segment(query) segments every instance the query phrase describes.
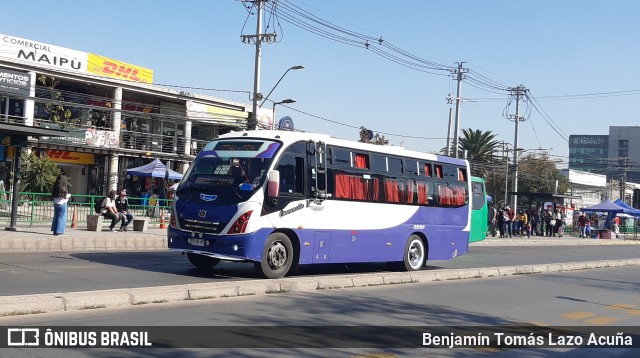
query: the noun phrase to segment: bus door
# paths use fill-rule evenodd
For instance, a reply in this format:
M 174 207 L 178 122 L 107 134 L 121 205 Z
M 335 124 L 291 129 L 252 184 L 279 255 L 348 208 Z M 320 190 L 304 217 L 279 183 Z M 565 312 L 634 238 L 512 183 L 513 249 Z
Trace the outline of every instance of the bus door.
M 328 198 L 327 190 L 328 185 L 327 166 L 327 152 L 326 143 L 322 142 L 314 142 L 309 144 L 314 148 L 310 148 L 313 154 L 310 159 L 311 180 L 309 181 L 311 185 L 311 196 L 319 205 L 323 199 L 324 200 Z
M 471 215 L 471 228 L 469 238 L 469 242 L 481 241 L 485 239 L 488 228 L 488 208 L 486 198 L 486 192 L 483 179 L 475 177 L 472 177 L 472 195 L 471 204 L 472 208 Z

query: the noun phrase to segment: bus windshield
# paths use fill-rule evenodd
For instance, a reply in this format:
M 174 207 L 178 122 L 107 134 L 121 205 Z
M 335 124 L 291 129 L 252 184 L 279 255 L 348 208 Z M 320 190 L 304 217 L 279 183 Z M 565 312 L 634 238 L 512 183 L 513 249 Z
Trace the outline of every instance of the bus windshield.
M 245 200 L 252 195 L 254 191 L 262 185 L 275 155 L 281 144 L 277 142 L 266 140 L 234 139 L 232 140 L 221 140 L 212 142 L 206 145 L 193 162 L 177 189 L 176 194 L 180 196 L 191 191 L 199 193 L 220 195 L 223 202 L 227 204 L 231 202 L 239 202 Z

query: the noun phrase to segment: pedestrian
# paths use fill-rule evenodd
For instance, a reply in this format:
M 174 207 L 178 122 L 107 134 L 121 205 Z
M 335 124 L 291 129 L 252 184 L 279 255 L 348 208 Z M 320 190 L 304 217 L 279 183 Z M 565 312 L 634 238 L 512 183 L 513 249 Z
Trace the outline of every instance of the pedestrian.
M 578 219 L 579 234 L 579 238 L 586 238 L 586 232 L 585 234 L 586 228 L 586 223 L 587 219 L 584 213 L 581 213 Z
M 497 236 L 496 235 L 496 226 L 497 212 L 492 202 L 489 206 L 488 211 L 488 223 L 489 231 L 493 237 Z
M 66 175 L 63 172 L 58 175 L 52 188 L 52 192 L 54 211 L 51 230 L 55 236 L 66 236 L 65 231 L 65 225 L 66 227 L 68 201 L 71 196 L 68 191 L 68 184 Z
M 553 233 L 553 229 L 555 225 L 555 220 L 552 216 L 550 211 L 549 210 L 545 210 L 545 236 L 550 237 L 554 235 Z
M 133 221 L 134 215 L 130 211 L 127 196 L 126 189 L 121 189 L 119 196 L 115 199 L 115 203 L 116 209 L 121 216 L 122 214 L 122 224 L 120 228 L 121 231 L 128 231 L 127 226 Z
M 555 221 L 554 232 L 554 237 L 557 232 L 558 236 L 558 237 L 562 237 L 562 231 L 564 227 L 563 218 L 563 214 L 561 214 L 559 209 L 557 209 L 556 208 L 554 217 Z
M 533 234 L 537 236 L 542 236 L 543 234 L 543 229 L 542 231 L 543 224 L 541 218 L 540 207 L 536 207 L 533 211 L 532 218 L 533 216 L 532 222 L 532 226 Z
M 511 217 L 509 215 L 509 210 L 507 206 L 503 212 L 503 227 L 502 229 L 504 238 L 510 238 L 512 237 L 512 233 L 511 229 L 512 221 Z
M 516 228 L 515 233 L 517 236 L 524 237 L 525 231 L 525 225 L 528 221 L 528 219 L 526 214 L 522 209 L 520 210 L 519 210 L 517 215 L 516 218 Z
M 499 232 L 499 236 L 500 238 L 504 238 L 504 229 L 503 225 L 504 225 L 503 217 L 504 213 L 504 209 L 501 209 L 497 211 L 496 218 L 496 223 L 497 229 Z
M 115 227 L 120 220 L 124 220 L 124 216 L 119 213 L 118 212 L 115 206 L 115 200 L 116 192 L 115 190 L 111 190 L 108 195 L 108 196 L 103 199 L 101 213 L 104 217 L 112 220 L 109 229 L 113 232 L 119 231 Z

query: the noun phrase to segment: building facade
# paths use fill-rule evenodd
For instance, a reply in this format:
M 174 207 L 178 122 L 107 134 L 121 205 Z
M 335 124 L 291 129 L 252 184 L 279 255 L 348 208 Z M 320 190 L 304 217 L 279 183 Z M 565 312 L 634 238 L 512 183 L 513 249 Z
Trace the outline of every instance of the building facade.
M 609 151 L 610 173 L 613 180 L 622 180 L 622 182 L 631 182 L 640 183 L 640 126 L 609 126 Z
M 64 137 L 29 138 L 27 145 L 38 155 L 46 156 L 59 165 L 71 179 L 71 193 L 101 195 L 113 189 L 126 188 L 133 194 L 160 192 L 159 186 L 168 184 L 149 178 L 131 177 L 126 174 L 127 168 L 140 166 L 158 157 L 172 169 L 183 173 L 205 143 L 224 133 L 245 128 L 251 105 L 153 85 L 153 70 L 94 54 L 69 49 L 0 33 L 0 121 L 4 121 L 54 129 L 61 128 L 68 130 L 68 135 Z M 0 132 L 0 179 L 6 183 L 12 168 L 13 153 L 10 138 Z
M 609 135 L 569 135 L 569 169 L 576 170 L 598 174 L 607 174 L 609 163 L 608 164 L 609 148 Z

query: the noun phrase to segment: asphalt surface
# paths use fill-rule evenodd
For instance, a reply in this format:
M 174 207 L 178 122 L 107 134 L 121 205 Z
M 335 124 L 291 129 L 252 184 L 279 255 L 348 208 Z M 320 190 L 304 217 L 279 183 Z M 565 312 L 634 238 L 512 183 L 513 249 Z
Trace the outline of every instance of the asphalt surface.
M 407 283 L 468 279 L 640 265 L 640 240 L 598 240 L 570 238 L 540 238 L 487 239 L 471 245 L 469 254 L 450 261 L 430 261 L 427 269 L 416 272 L 394 272 L 379 264 L 353 265 L 317 265 L 303 268 L 300 275 L 274 280 L 257 279 L 251 264 L 222 264 L 210 273 L 195 270 L 183 256 L 166 249 L 166 230 L 153 228 L 145 232 L 94 232 L 83 229 L 67 229 L 68 236 L 52 236 L 46 227 L 5 232 L 0 237 L 0 285 L 3 289 L 0 298 L 0 316 L 4 316 L 89 309 L 112 308 L 144 304 L 290 292 L 313 291 L 324 289 L 373 286 Z

